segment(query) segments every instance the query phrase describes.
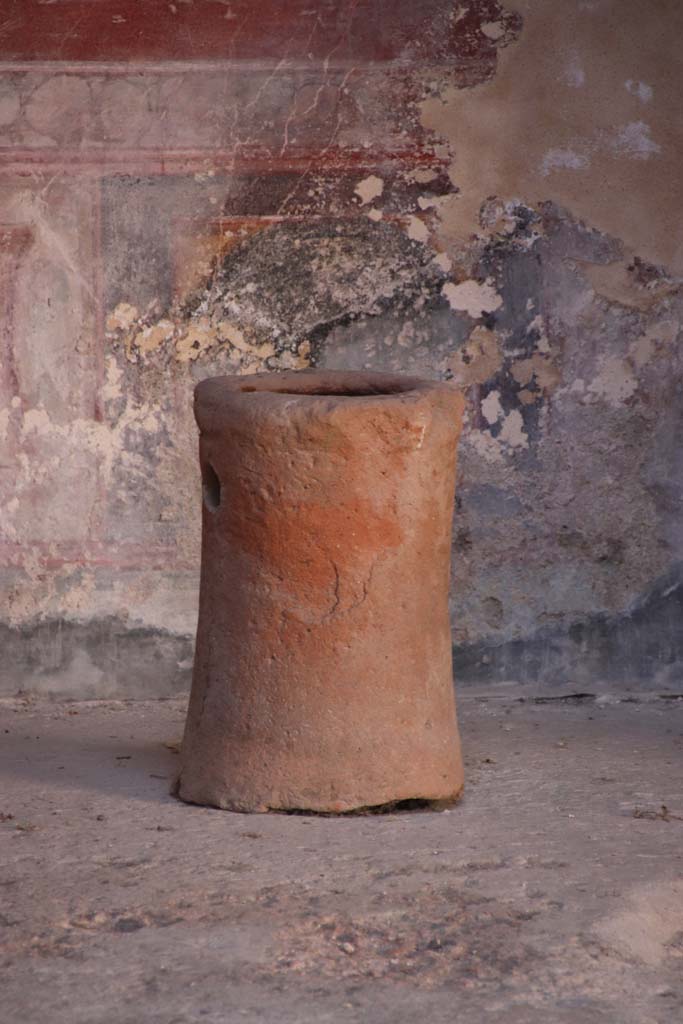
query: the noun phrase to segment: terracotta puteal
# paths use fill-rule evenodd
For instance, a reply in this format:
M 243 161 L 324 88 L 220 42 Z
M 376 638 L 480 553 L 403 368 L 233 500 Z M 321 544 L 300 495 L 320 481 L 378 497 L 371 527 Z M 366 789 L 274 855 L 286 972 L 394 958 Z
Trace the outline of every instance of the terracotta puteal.
M 239 811 L 298 810 L 344 812 L 409 800 L 453 802 L 463 789 L 463 775 L 452 678 L 448 593 L 456 447 L 461 425 L 463 398 L 448 384 L 389 374 L 307 371 L 207 379 L 194 392 L 203 486 L 203 538 L 199 617 L 193 682 L 176 792 L 185 801 Z

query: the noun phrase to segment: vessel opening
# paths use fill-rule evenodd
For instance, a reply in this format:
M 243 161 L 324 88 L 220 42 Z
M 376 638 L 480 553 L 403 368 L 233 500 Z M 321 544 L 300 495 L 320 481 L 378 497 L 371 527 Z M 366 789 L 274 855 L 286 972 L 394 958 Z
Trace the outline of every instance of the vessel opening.
M 202 479 L 204 504 L 210 511 L 214 512 L 220 507 L 221 493 L 221 484 L 218 476 L 210 463 L 206 463 L 203 469 Z

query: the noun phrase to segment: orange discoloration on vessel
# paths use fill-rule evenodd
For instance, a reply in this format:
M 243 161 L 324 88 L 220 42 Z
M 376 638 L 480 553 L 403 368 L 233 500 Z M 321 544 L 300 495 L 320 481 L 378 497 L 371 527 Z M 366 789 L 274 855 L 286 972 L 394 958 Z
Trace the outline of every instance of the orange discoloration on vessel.
M 385 374 L 303 373 L 212 379 L 198 386 L 196 404 L 205 495 L 202 581 L 195 670 L 178 790 L 183 800 L 239 810 L 304 809 L 334 812 L 414 798 L 439 801 L 456 799 L 463 783 L 451 672 L 451 645 L 447 606 L 450 524 L 453 501 L 456 445 L 462 410 L 461 395 L 448 385 Z

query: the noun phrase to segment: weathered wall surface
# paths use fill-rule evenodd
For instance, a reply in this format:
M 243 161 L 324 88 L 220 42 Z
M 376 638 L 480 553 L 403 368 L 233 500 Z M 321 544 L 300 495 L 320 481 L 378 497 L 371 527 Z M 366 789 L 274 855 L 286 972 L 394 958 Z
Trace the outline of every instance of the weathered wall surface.
M 404 370 L 458 381 L 469 400 L 454 535 L 453 611 L 456 667 L 461 680 L 542 679 L 583 688 L 597 680 L 676 687 L 683 667 L 682 375 L 681 358 L 683 158 L 681 7 L 673 0 L 644 9 L 634 0 L 490 0 L 264 4 L 210 0 L 35 3 L 4 3 L 0 43 L 0 582 L 0 692 L 39 691 L 71 696 L 168 695 L 187 686 L 196 611 L 200 491 L 191 400 L 193 383 L 214 373 L 315 366 Z

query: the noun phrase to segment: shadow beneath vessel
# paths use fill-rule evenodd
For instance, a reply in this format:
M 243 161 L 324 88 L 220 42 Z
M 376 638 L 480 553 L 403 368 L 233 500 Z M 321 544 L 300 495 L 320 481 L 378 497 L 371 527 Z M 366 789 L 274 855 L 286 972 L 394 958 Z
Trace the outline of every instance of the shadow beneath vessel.
M 30 719 L 2 714 L 2 752 L 0 756 L 0 772 L 5 780 L 20 778 L 26 785 L 121 796 L 129 799 L 153 804 L 172 802 L 171 790 L 178 768 L 178 753 L 183 724 L 169 731 L 169 740 L 111 736 L 75 735 L 72 729 L 55 729 L 53 723 L 32 715 Z

